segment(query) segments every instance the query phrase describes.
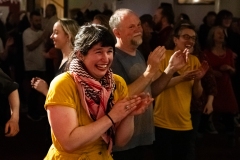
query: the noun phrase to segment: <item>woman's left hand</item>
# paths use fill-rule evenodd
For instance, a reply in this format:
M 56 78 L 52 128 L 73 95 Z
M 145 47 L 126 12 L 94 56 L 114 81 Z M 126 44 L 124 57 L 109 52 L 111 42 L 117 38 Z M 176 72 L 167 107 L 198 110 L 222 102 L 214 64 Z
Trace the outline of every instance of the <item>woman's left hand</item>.
M 200 64 L 202 65 L 197 69 L 200 71 L 196 76 L 195 79 L 199 80 L 205 75 L 209 68 L 209 66 L 207 62 L 208 61 L 204 61 Z
M 141 101 L 137 106 L 130 114 L 131 115 L 138 115 L 143 113 L 147 110 L 149 106 L 153 101 L 154 99 L 149 95 L 151 94 L 147 93 L 144 92 L 140 94 L 137 96 L 141 97 Z

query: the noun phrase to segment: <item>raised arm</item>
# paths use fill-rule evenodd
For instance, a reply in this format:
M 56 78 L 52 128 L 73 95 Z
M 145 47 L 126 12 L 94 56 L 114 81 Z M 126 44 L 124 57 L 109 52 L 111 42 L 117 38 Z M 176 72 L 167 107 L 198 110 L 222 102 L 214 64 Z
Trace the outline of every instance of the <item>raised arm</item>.
M 29 44 L 30 43 L 26 44 L 26 48 L 30 51 L 32 51 L 36 49 L 41 43 L 45 43 L 44 42 L 47 37 L 47 33 L 45 30 L 42 35 L 37 39 L 33 42 Z M 23 37 L 23 39 L 25 42 L 26 43 L 29 41 L 27 40 L 32 38 L 27 37 L 32 35 L 28 35 L 24 34 Z
M 171 57 L 169 61 L 169 63 L 167 67 L 166 68 L 163 73 L 159 73 L 160 75 L 160 77 L 153 82 L 151 86 L 152 92 L 152 96 L 155 97 L 161 93 L 165 88 L 168 84 L 170 80 L 171 80 L 173 75 L 176 71 L 180 69 L 184 66 L 186 65 L 188 58 L 188 50 L 184 50 L 183 52 L 179 50 L 180 51 L 176 51 Z
M 9 47 L 14 43 L 14 41 L 13 37 L 9 37 L 7 40 L 6 45 L 5 43 L 5 48 L 1 48 L 3 49 L 3 52 L 0 53 L 0 58 L 1 60 L 5 60 L 7 58 L 8 54 Z M 2 41 L 0 41 L 1 45 L 0 46 L 4 47 L 3 46 Z
M 138 94 L 144 91 L 146 88 L 148 86 L 157 78 L 156 75 L 159 76 L 159 65 L 161 60 L 165 58 L 165 51 L 166 51 L 165 47 L 161 47 L 159 46 L 152 52 L 150 54 L 148 58 L 147 67 L 144 73 L 137 79 L 132 83 L 128 85 L 129 95 L 129 96 L 133 95 Z

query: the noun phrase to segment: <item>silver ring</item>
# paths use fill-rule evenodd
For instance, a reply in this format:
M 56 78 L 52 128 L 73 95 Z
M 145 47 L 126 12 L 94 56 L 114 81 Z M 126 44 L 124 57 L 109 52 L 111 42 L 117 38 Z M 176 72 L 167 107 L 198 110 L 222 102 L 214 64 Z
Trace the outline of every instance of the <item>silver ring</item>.
M 129 110 L 129 106 L 128 105 L 124 107 L 126 108 L 124 109 Z

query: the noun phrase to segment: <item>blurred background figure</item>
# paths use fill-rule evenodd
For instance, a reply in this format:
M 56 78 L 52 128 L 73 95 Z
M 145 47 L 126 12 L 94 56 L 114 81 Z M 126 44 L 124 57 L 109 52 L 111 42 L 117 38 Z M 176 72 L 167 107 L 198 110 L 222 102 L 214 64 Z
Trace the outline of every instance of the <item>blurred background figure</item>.
M 150 42 L 152 51 L 153 50 L 158 46 L 165 46 L 167 41 L 171 35 L 173 31 L 174 17 L 174 12 L 171 4 L 166 3 L 162 3 L 160 7 L 157 8 L 153 17 L 154 24 L 154 33 Z
M 207 42 L 208 48 L 204 52 L 208 58 L 208 62 L 211 67 L 216 80 L 218 92 L 214 99 L 213 104 L 213 108 L 215 113 L 220 113 L 223 124 L 224 122 L 226 132 L 228 136 L 229 144 L 231 146 L 235 145 L 235 125 L 234 118 L 238 112 L 238 106 L 233 89 L 231 80 L 232 76 L 235 72 L 234 63 L 234 55 L 231 49 L 228 48 L 225 44 L 224 28 L 220 26 L 214 26 L 209 32 Z
M 92 23 L 95 24 L 100 24 L 108 28 L 109 31 L 111 31 L 109 24 L 109 19 L 111 18 L 103 14 L 98 14 L 94 16 Z
M 185 13 L 180 13 L 176 20 L 175 24 L 181 23 L 179 22 L 185 20 L 191 22 L 190 17 Z
M 203 24 L 200 25 L 198 33 L 199 37 L 199 43 L 202 49 L 204 49 L 206 46 L 206 42 L 209 30 L 214 26 L 216 17 L 217 14 L 213 11 L 209 11 L 211 12 L 208 12 L 206 16 L 203 19 Z
M 146 62 L 147 62 L 148 56 L 152 50 L 151 51 L 150 41 L 152 37 L 154 24 L 152 15 L 148 14 L 145 14 L 141 16 L 140 19 L 143 31 L 142 40 L 143 40 L 141 45 L 138 48 L 143 55 Z

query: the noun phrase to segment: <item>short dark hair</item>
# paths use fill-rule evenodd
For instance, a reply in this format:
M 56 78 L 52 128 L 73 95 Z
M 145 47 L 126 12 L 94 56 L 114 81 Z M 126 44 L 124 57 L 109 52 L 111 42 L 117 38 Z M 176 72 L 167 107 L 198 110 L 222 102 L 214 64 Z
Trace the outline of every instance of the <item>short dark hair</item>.
M 152 28 L 154 24 L 152 15 L 148 14 L 142 14 L 144 15 L 140 16 L 140 20 L 142 24 L 147 23 L 148 23 Z
M 182 30 L 186 29 L 190 29 L 194 31 L 196 35 L 197 38 L 197 33 L 195 29 L 195 27 L 191 21 L 185 20 L 181 20 L 183 21 L 180 21 L 175 25 L 173 34 L 171 38 L 171 40 L 170 38 L 166 47 L 168 49 L 174 49 L 175 45 L 173 41 L 174 36 L 175 37 L 179 38 L 179 35 Z M 195 39 L 195 44 L 193 48 L 194 49 L 192 54 L 193 55 L 197 56 L 197 57 L 201 56 L 202 53 L 201 52 L 200 46 L 197 39 L 196 41 Z
M 179 37 L 179 32 L 183 31 L 181 30 L 188 28 L 186 29 L 191 29 L 195 31 L 196 35 L 197 33 L 195 29 L 195 27 L 190 21 L 186 20 L 183 20 L 179 21 L 176 25 L 175 23 L 174 29 L 171 36 L 168 40 L 166 44 L 166 48 L 169 49 L 174 49 L 175 45 L 173 41 L 174 36 L 175 37 Z
M 56 13 L 57 15 L 57 10 L 55 5 L 50 3 L 50 4 L 47 5 L 48 8 L 49 6 L 52 10 L 55 16 Z
M 207 18 L 210 16 L 215 16 L 216 17 L 217 16 L 216 12 L 213 11 L 209 11 L 205 17 L 203 19 L 203 23 L 207 24 L 205 23 L 207 23 Z
M 89 24 L 91 23 L 81 26 L 80 28 L 76 36 L 75 35 L 74 47 L 74 51 L 69 57 L 69 59 L 67 63 L 66 69 L 70 68 L 69 67 L 70 62 L 74 59 L 77 58 L 76 55 L 76 54 L 79 50 L 83 56 L 86 56 L 91 48 L 95 45 L 99 43 L 101 43 L 101 46 L 105 47 L 110 46 L 113 48 L 113 54 L 115 51 L 115 42 L 116 44 L 115 38 L 111 33 L 105 26 L 97 24 Z
M 232 12 L 231 12 L 227 10 L 221 10 L 217 15 L 215 23 L 217 23 L 214 25 L 222 25 L 222 20 L 225 18 L 233 18 L 233 16 Z
M 161 12 L 162 16 L 163 16 L 167 18 L 168 23 L 173 24 L 174 24 L 174 18 L 175 18 L 173 9 L 171 4 L 166 3 L 162 3 L 160 7 L 158 7 L 158 9 L 162 9 L 162 14 Z
M 34 16 L 41 16 L 40 12 L 35 10 L 36 11 L 32 11 L 30 14 L 30 19 Z
M 105 46 L 109 46 L 113 47 L 114 50 L 115 48 L 115 38 L 105 26 L 97 24 L 88 24 L 81 26 L 75 38 L 74 47 L 74 52 L 80 51 L 83 55 L 87 55 L 88 51 L 95 45 L 99 43 L 104 47 Z

